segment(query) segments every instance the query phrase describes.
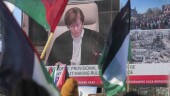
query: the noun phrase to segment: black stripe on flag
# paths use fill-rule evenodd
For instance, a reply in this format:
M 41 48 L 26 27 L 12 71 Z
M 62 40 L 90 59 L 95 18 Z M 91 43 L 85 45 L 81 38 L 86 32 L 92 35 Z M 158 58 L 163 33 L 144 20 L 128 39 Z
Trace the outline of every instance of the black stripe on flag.
M 7 85 L 6 87 L 13 88 L 14 85 L 22 78 L 27 78 L 32 79 L 33 70 L 34 64 L 34 59 L 35 49 L 32 45 L 31 42 L 24 32 L 22 30 L 17 22 L 11 13 L 2 1 L 0 1 L 0 33 L 2 36 L 2 47 L 3 49 L 1 53 L 2 59 L 1 57 L 0 64 L 0 81 L 5 80 L 3 81 L 8 84 Z M 1 84 L 3 82 L 0 82 L 0 86 Z
M 129 34 L 130 26 L 130 0 L 128 0 L 128 2 L 126 4 L 117 15 L 115 18 L 113 23 L 112 24 L 110 31 L 108 35 L 108 39 L 107 40 L 106 45 L 105 47 L 108 52 L 107 51 L 107 55 L 104 61 L 104 64 L 102 68 L 103 68 L 102 70 L 102 74 L 104 73 L 111 61 L 115 56 L 123 43 L 125 38 L 126 38 L 127 34 Z

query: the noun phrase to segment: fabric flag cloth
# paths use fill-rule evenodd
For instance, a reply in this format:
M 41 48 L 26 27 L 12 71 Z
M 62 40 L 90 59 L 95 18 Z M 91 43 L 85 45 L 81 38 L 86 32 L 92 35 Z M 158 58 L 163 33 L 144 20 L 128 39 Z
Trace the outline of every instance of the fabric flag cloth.
M 49 74 L 51 75 L 53 72 L 53 68 L 52 67 L 48 67 L 48 69 L 47 69 Z
M 65 64 L 64 63 L 64 68 L 60 76 L 58 77 L 56 76 L 54 81 L 58 89 L 61 91 L 61 89 L 65 82 L 68 77 L 69 79 L 69 74 L 67 69 L 67 65 Z M 60 66 L 60 65 L 59 64 L 59 66 Z M 59 67 L 58 66 L 58 68 L 59 68 Z
M 68 1 L 69 0 L 4 0 L 7 1 L 13 4 L 19 8 L 23 11 L 29 16 L 35 20 L 35 21 L 41 25 L 46 29 L 52 32 L 54 32 L 55 29 L 59 21 L 61 16 L 62 16 L 62 12 L 63 13 Z
M 60 96 L 60 94 L 56 87 L 55 87 L 54 83 L 50 77 L 44 65 L 40 60 L 38 55 L 30 40 L 26 35 L 21 29 L 16 21 L 13 16 L 5 5 L 1 0 L 0 2 L 0 33 L 2 36 L 1 40 L 2 42 L 2 51 L 0 55 L 0 86 L 1 88 L 4 87 L 4 89 L 8 90 L 9 93 L 11 93 L 13 89 L 15 84 L 17 84 L 17 82 L 24 79 L 25 80 L 32 80 L 39 85 L 46 89 L 50 96 Z
M 99 66 L 99 74 L 103 82 L 103 85 L 107 96 L 112 96 L 119 92 L 125 91 L 126 70 L 126 66 L 128 61 L 128 48 L 129 42 L 130 20 L 130 1 L 128 0 L 128 2 L 126 4 L 120 11 L 115 18 L 115 19 L 111 27 L 106 44 L 103 51 L 102 55 L 99 60 L 98 62 Z
M 54 84 L 55 82 L 55 81 L 54 77 L 55 79 L 57 75 L 57 67 L 53 66 L 46 66 L 52 68 L 53 70 L 51 74 L 50 75 L 53 80 Z M 55 85 L 56 85 L 57 84 L 55 84 Z

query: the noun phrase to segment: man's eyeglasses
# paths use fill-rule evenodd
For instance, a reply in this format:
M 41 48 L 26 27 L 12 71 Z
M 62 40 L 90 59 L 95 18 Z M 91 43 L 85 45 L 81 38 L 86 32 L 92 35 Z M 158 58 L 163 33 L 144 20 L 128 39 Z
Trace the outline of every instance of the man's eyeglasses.
M 71 24 L 71 25 L 67 27 L 70 29 L 74 29 L 76 27 L 77 28 L 81 28 L 82 24 L 83 23 L 73 23 L 75 24 Z

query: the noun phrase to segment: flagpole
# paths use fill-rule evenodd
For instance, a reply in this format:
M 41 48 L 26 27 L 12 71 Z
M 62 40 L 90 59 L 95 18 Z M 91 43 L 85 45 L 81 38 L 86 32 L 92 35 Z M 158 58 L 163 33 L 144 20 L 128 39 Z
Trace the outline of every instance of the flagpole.
M 128 56 L 128 64 L 127 65 L 128 65 L 128 73 L 127 73 L 127 80 L 128 82 L 127 82 L 127 92 L 129 92 L 130 89 L 130 79 L 129 76 L 131 75 L 129 74 L 130 72 L 129 71 L 131 70 L 129 69 L 129 65 L 130 64 L 129 61 L 130 61 Z M 129 9 L 129 22 L 130 22 L 131 15 L 130 14 L 131 14 L 131 11 L 130 10 L 131 10 L 131 4 L 129 5 L 130 9 Z M 131 44 L 129 44 L 130 47 L 129 47 L 129 50 L 131 50 Z M 130 31 L 130 23 L 129 23 L 129 31 Z M 130 0 L 127 1 L 130 2 Z M 129 43 L 130 43 L 130 40 Z M 131 54 L 131 51 L 130 51 Z M 130 32 L 129 33 L 130 33 Z M 128 53 L 129 53 L 129 52 Z M 128 54 L 129 55 L 129 54 Z
M 53 33 L 54 32 L 50 32 L 50 35 L 44 48 L 40 57 L 40 59 L 42 59 L 43 61 L 47 48 L 49 45 L 52 39 Z
M 127 82 L 128 80 L 127 85 L 127 90 L 125 91 L 129 92 L 129 87 L 130 89 L 129 84 L 129 79 L 130 81 L 129 76 L 129 63 L 128 61 L 128 65 L 127 78 Z

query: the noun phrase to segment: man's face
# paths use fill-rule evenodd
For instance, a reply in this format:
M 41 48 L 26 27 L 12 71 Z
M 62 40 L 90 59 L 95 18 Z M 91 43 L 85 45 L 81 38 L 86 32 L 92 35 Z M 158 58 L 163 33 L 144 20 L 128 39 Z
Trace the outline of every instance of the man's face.
M 69 26 L 68 27 L 71 32 L 72 35 L 76 38 L 80 36 L 82 32 L 83 26 L 83 25 L 80 19 L 77 20 L 77 21 L 73 23 Z

